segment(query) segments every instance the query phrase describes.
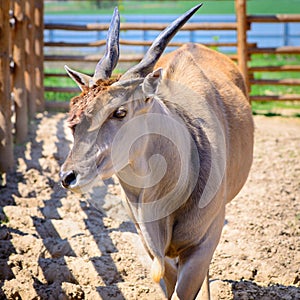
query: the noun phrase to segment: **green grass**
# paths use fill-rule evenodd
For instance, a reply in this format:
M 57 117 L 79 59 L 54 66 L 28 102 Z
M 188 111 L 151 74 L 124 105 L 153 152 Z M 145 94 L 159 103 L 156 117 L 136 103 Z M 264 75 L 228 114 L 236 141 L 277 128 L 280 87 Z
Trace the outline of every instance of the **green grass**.
M 252 55 L 252 60 L 249 66 L 273 66 L 296 65 L 300 65 L 300 55 L 285 55 L 263 54 Z M 259 86 L 258 85 L 252 87 L 251 95 L 257 95 L 276 94 L 280 95 L 293 93 L 296 94 L 300 94 L 300 86 L 267 86 L 269 85 Z M 300 79 L 300 72 L 293 72 L 287 71 L 285 72 L 257 72 L 253 75 L 255 79 L 283 79 L 287 78 L 294 79 L 292 78 Z
M 45 92 L 45 97 L 47 101 L 62 102 L 66 102 L 72 99 L 75 96 L 80 94 L 78 93 L 74 93 L 56 92 Z
M 252 110 L 254 115 L 276 116 L 287 115 L 287 116 L 300 117 L 300 104 L 299 102 L 279 101 L 261 102 L 255 101 L 256 102 L 252 102 Z
M 199 14 L 234 14 L 234 0 L 208 0 L 172 1 L 168 0 L 152 1 L 135 1 L 129 0 L 99 1 L 72 1 L 50 1 L 45 3 L 45 14 L 111 14 L 115 6 L 117 5 L 122 14 L 180 14 L 202 1 L 204 4 Z M 300 5 L 299 0 L 248 0 L 247 5 L 248 13 L 253 14 L 274 14 L 279 13 L 283 14 L 294 13 L 292 14 L 300 13 Z M 97 2 L 101 2 L 101 7 L 97 7 Z
M 47 86 L 67 87 L 71 87 L 76 86 L 74 82 L 71 78 L 67 77 L 45 77 L 44 80 L 44 85 Z M 73 97 L 77 95 L 79 93 L 73 93 L 53 92 L 47 92 L 49 91 L 45 92 L 45 96 L 46 100 L 53 101 L 59 101 L 64 102 L 69 100 Z M 64 71 L 64 69 L 61 70 L 57 69 L 48 69 L 47 68 L 46 73 L 60 73 Z

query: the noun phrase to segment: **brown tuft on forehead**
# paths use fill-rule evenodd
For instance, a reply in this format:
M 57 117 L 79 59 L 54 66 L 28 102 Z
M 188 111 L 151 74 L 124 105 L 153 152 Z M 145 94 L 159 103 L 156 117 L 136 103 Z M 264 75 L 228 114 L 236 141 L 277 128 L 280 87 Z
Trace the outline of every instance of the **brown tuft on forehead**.
M 73 127 L 74 126 L 80 122 L 82 116 L 86 109 L 100 93 L 107 90 L 111 85 L 119 80 L 120 76 L 116 76 L 118 77 L 114 77 L 107 79 L 103 80 L 103 79 L 98 80 L 95 86 L 84 91 L 78 96 L 73 97 L 70 102 L 70 107 L 69 116 L 67 122 L 69 123 L 69 127 Z

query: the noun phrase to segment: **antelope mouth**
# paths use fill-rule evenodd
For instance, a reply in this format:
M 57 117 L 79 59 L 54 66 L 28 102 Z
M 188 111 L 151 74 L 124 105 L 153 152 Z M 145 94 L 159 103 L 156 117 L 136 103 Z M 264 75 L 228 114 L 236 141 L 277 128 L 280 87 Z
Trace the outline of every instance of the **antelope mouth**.
M 113 175 L 108 174 L 106 164 L 107 158 L 103 157 L 99 159 L 94 168 L 93 172 L 88 174 L 81 174 L 77 172 L 73 171 L 70 171 L 66 173 L 61 175 L 61 183 L 62 187 L 66 189 L 71 190 L 74 192 L 84 193 L 89 191 L 96 183 L 97 178 L 101 179 L 99 180 L 104 180 L 109 178 Z

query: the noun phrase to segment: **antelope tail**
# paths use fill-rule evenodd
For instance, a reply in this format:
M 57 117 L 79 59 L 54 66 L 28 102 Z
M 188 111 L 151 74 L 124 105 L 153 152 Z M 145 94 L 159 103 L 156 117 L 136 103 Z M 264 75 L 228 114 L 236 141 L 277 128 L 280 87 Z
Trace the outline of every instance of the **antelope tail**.
M 154 282 L 159 283 L 159 282 L 164 275 L 165 269 L 164 263 L 164 259 L 162 257 L 160 258 L 155 257 L 152 263 L 151 270 L 151 275 Z

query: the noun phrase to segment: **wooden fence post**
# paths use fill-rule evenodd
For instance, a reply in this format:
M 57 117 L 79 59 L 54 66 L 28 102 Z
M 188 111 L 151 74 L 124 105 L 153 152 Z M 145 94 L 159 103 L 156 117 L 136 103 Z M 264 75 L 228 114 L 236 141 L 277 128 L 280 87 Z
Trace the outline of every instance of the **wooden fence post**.
M 36 102 L 37 110 L 41 112 L 45 110 L 44 93 L 44 70 L 43 66 L 44 62 L 43 50 L 44 44 L 43 40 L 45 35 L 43 34 L 44 28 L 43 16 L 44 12 L 44 1 L 38 0 L 34 0 L 34 14 L 35 36 L 35 43 L 34 43 L 36 58 L 35 71 L 36 93 Z
M 14 66 L 13 55 L 14 39 L 15 33 L 15 28 L 14 9 L 14 0 L 9 0 L 10 4 L 9 13 L 10 28 L 9 37 L 9 43 L 10 67 L 10 82 L 11 86 L 10 89 L 12 92 L 13 88 L 13 70 Z
M 24 4 L 24 0 L 14 0 L 15 31 L 14 39 L 13 52 L 14 65 L 13 82 L 13 90 L 15 105 L 16 120 L 15 121 L 15 139 L 16 143 L 22 143 L 26 140 L 28 132 L 28 112 L 27 97 L 25 81 L 24 75 L 25 71 L 25 59 L 24 38 L 26 35 L 26 26 L 24 10 L 25 6 Z
M 27 93 L 28 109 L 30 118 L 34 117 L 36 113 L 36 96 L 35 73 L 35 69 L 34 36 L 34 0 L 25 0 L 25 5 L 26 25 L 27 23 L 26 30 L 25 48 L 26 58 L 26 64 L 25 81 Z
M 0 173 L 5 173 L 12 170 L 13 166 L 13 153 L 12 134 L 11 111 L 10 83 L 9 54 L 9 34 L 10 30 L 9 17 L 9 1 L 1 1 L 0 12 L 0 46 L 1 44 L 0 53 Z
M 248 70 L 248 63 L 247 65 L 248 59 L 247 38 L 247 21 L 246 4 L 246 0 L 236 0 L 235 3 L 236 7 L 237 29 L 237 43 L 238 65 L 244 77 L 247 86 L 248 92 L 250 92 L 250 88 Z

